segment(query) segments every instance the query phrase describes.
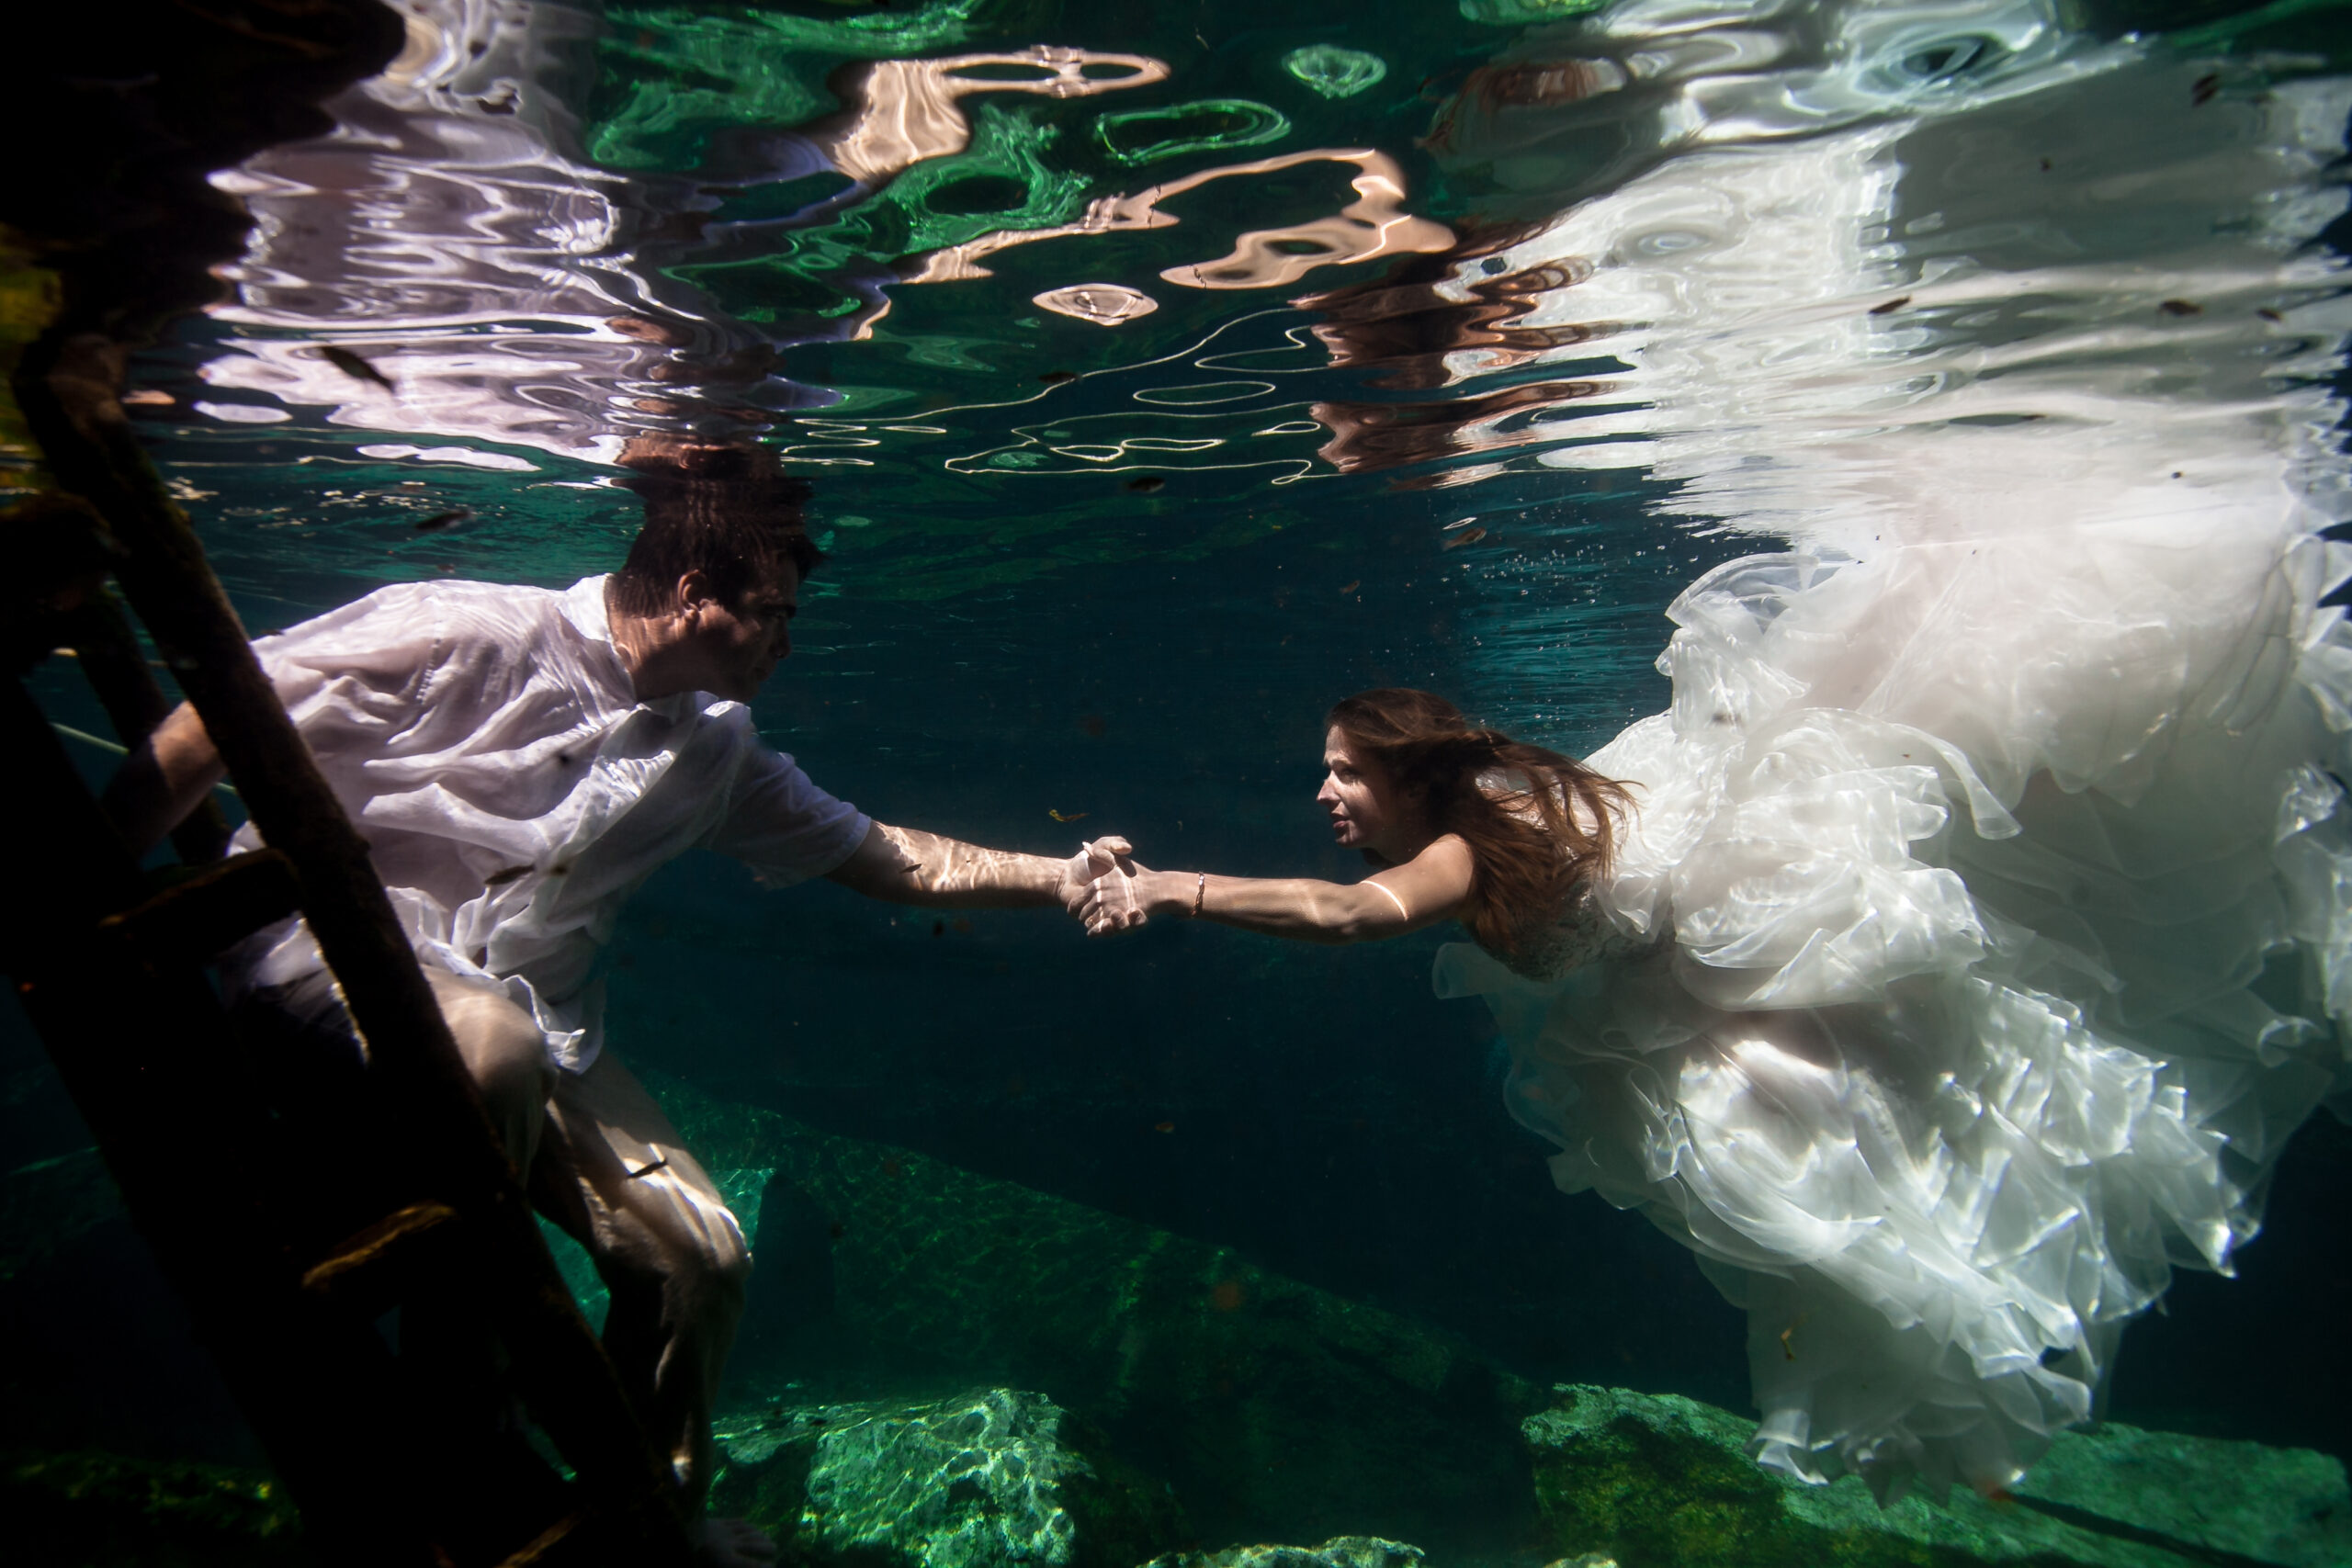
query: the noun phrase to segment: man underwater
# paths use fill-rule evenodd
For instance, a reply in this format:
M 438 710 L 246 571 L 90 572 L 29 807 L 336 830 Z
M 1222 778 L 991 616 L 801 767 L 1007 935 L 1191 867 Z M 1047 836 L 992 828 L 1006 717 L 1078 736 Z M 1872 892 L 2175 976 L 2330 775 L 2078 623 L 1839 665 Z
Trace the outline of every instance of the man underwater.
M 760 740 L 747 705 L 786 655 L 801 582 L 821 559 L 801 525 L 807 490 L 763 451 L 689 446 L 628 458 L 647 518 L 620 570 L 560 591 L 458 581 L 396 584 L 254 644 L 256 653 L 345 810 L 360 830 L 495 1125 L 537 1209 L 588 1247 L 611 1293 L 604 1337 L 636 1406 L 666 1453 L 691 1511 L 699 1512 L 711 1475 L 711 1405 L 743 1303 L 750 1253 L 719 1191 L 650 1095 L 602 1042 L 602 988 L 592 974 L 625 899 L 663 863 L 696 846 L 733 855 L 775 886 L 822 876 L 876 899 L 941 908 L 1077 907 L 1102 863 L 995 851 L 872 821 Z M 295 1063 L 365 1059 L 334 980 L 299 917 L 254 936 L 221 960 L 223 990 L 260 1032 L 293 1043 Z M 107 807 L 142 853 L 187 814 L 224 771 L 200 719 L 182 705 L 130 759 L 107 793 Z M 767 1562 L 774 1546 L 746 1524 L 702 1523 L 701 1556 L 713 1563 Z M 249 824 L 235 847 L 259 844 Z

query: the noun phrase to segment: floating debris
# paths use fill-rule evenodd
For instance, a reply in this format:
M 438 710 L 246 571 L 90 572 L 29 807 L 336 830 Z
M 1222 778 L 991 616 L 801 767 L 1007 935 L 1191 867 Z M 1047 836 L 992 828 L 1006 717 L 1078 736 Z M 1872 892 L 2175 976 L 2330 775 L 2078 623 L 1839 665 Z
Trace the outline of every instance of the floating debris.
M 1343 596 L 1356 592 L 1363 585 L 1360 579 L 1340 587 L 1339 593 Z
M 393 382 L 369 361 L 355 351 L 336 345 L 324 345 L 320 350 L 320 355 L 337 368 L 356 379 L 370 382 L 389 391 L 398 391 Z
M 1063 385 L 1074 382 L 1080 378 L 1077 373 L 1062 370 L 1054 370 L 1044 373 L 1035 378 L 1040 383 L 1050 386 Z
M 2275 323 L 2283 322 L 2284 317 L 2278 310 L 2267 307 L 2257 308 L 2255 313 L 2261 319 Z
M 1171 1121 L 1163 1121 L 1155 1124 L 1154 1131 L 1163 1134 L 1172 1134 L 1176 1130 L 1175 1123 Z
M 1065 823 L 1085 819 L 1091 814 L 1084 812 L 1066 814 L 1057 809 L 1049 808 L 1048 815 L 1054 821 Z
M 1127 482 L 1125 488 L 1130 491 L 1148 494 L 1155 492 L 1164 488 L 1165 480 L 1158 476 L 1142 476 Z
M 1479 527 L 1471 527 L 1444 541 L 1441 547 L 1446 550 L 1452 550 L 1476 543 L 1487 537 L 1487 531 Z
M 2221 81 L 2219 73 L 2209 73 L 2196 80 L 2192 86 L 2191 96 L 2191 107 L 2201 107 L 2212 100 L 2220 92 Z
M 1385 78 L 1387 67 L 1378 56 L 1326 43 L 1294 50 L 1281 62 L 1287 73 L 1326 99 L 1346 98 L 1363 92 Z
M 1883 302 L 1871 308 L 1867 313 L 1872 316 L 1884 316 L 1900 310 L 1910 302 L 1911 296 L 1904 295 Z
M 435 532 L 444 530 L 471 518 L 473 514 L 470 508 L 459 506 L 419 520 L 413 525 L 418 532 Z
M 2192 301 L 2177 299 L 2170 299 L 2160 302 L 2157 309 L 2165 315 L 2180 319 L 2203 314 L 2203 307 Z

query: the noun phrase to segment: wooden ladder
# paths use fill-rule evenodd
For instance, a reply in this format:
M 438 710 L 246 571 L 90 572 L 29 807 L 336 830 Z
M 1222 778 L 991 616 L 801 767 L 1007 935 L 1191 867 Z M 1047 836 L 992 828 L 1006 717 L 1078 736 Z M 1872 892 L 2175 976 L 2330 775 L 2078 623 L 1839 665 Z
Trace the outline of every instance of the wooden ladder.
M 7 632 L 12 667 L 0 685 L 1 800 L 17 842 L 10 895 L 0 907 L 0 960 L 97 1144 L 125 1201 L 300 1511 L 321 1562 L 373 1565 L 685 1564 L 689 1548 L 676 1488 L 554 1263 L 357 833 L 340 808 L 267 680 L 195 537 L 137 444 L 118 400 L 127 352 L 103 336 L 51 336 L 28 349 L 13 386 L 58 489 L 6 514 L 14 558 L 40 569 Z M 220 860 L 218 813 L 175 834 L 182 864 L 160 875 L 141 871 L 17 675 L 27 657 L 61 645 L 75 651 L 127 745 L 137 747 L 166 705 L 98 575 L 109 570 L 209 731 L 267 849 Z M 393 1168 L 333 1169 L 316 1158 L 323 1140 L 263 1071 L 211 984 L 206 963 L 237 940 L 298 910 L 306 918 L 368 1044 L 368 1117 L 398 1131 Z M 454 1401 L 451 1368 L 397 1353 L 380 1321 L 422 1301 L 504 1356 L 503 1374 L 487 1359 Z M 458 1406 L 494 1408 L 517 1400 L 571 1473 Z M 346 1190 L 374 1205 L 321 1229 Z

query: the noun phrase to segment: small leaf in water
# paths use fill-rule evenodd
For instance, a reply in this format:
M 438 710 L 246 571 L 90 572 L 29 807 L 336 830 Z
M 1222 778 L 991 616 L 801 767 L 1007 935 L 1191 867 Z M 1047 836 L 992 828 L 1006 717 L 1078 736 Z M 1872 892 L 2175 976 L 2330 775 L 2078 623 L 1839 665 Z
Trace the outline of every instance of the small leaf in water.
M 1485 529 L 1478 527 L 1472 527 L 1456 534 L 1443 542 L 1442 549 L 1451 550 L 1476 543 L 1489 536 Z
M 436 532 L 451 527 L 470 518 L 472 513 L 469 508 L 458 507 L 418 520 L 413 525 L 418 532 Z
M 2203 312 L 2203 307 L 2192 301 L 2177 299 L 2171 299 L 2160 302 L 2157 308 L 2164 314 L 2177 318 L 2183 318 L 2199 315 Z
M 1868 313 L 1872 316 L 1881 316 L 1887 315 L 1898 310 L 1910 302 L 1910 296 L 1905 295 L 1883 302 L 1871 308 Z
M 1163 489 L 1166 481 L 1161 478 L 1155 476 L 1142 476 L 1127 482 L 1125 488 L 1132 492 L 1149 494 Z

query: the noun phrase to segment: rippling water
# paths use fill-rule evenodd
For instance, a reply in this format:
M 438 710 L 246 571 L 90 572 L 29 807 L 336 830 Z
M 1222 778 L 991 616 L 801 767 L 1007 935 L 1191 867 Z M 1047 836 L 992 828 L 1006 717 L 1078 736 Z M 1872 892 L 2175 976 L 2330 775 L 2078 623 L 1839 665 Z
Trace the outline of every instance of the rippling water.
M 811 528 L 832 557 L 759 722 L 824 784 L 892 820 L 1051 849 L 1074 814 L 1213 864 L 1338 873 L 1309 817 L 1323 705 L 1358 685 L 1427 683 L 1556 744 L 1583 750 L 1661 702 L 1662 607 L 1709 565 L 1782 540 L 1826 558 L 2072 521 L 2256 505 L 2343 518 L 2345 137 L 2352 105 L 2352 13 L 2327 4 L 1471 0 L 1383 5 L 1068 6 L 1040 0 L 647 6 L 404 0 L 408 45 L 391 68 L 330 104 L 337 130 L 217 175 L 258 221 L 221 304 L 140 362 L 134 412 L 254 629 L 285 625 L 388 581 L 448 575 L 556 584 L 613 564 L 640 515 L 615 465 L 684 438 L 765 442 L 819 485 Z M 1237 938 L 1075 957 L 1057 931 L 997 919 L 953 941 L 828 893 L 766 902 L 724 870 L 682 865 L 650 889 L 616 943 L 615 1035 L 639 1059 L 722 1089 L 1247 1249 L 1274 1267 L 1444 1322 L 1533 1374 L 1682 1388 L 1743 1408 L 1736 1324 L 1676 1250 L 1621 1215 L 1563 1210 L 1479 1071 L 1482 1025 L 1423 995 L 1424 953 L 1276 953 Z M 2299 1292 L 2343 1306 L 2344 1288 L 2283 1225 L 2239 1298 L 2194 1294 L 2199 1327 L 2157 1326 L 2168 1370 L 2121 1372 L 2123 1406 L 2245 1435 L 2341 1447 L 2324 1399 L 2230 1337 L 2312 1333 Z M 1035 1026 L 1074 994 L 1103 995 L 1133 1041 L 1109 1066 Z M 2325 1206 L 2283 1179 L 2274 1214 Z M 1165 1111 L 1186 1139 L 1136 1137 Z

